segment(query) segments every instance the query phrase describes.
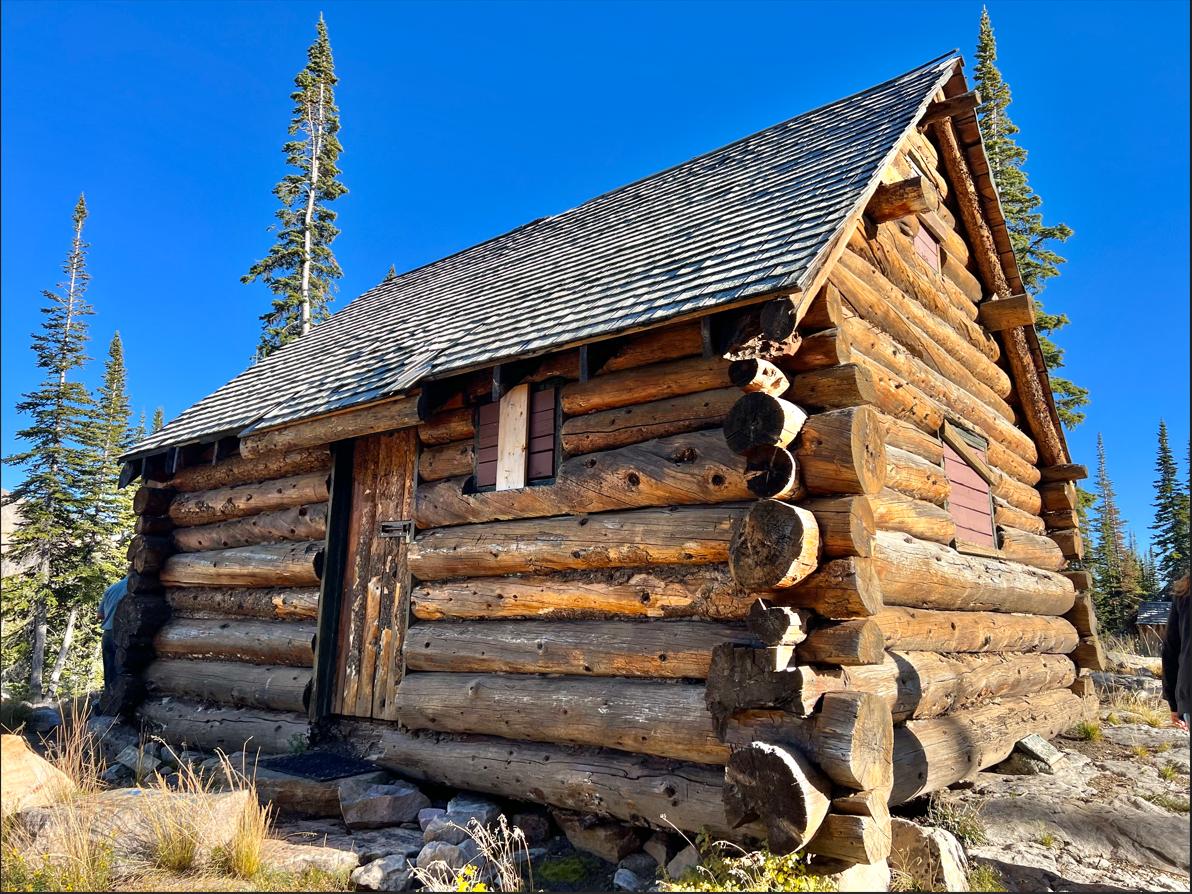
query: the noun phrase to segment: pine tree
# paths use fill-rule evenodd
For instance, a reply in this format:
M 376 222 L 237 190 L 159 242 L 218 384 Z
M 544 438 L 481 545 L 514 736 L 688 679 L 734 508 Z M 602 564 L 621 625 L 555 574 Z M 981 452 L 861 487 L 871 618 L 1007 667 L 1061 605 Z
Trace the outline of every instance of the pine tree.
M 134 445 L 138 444 L 146 438 L 147 434 L 146 419 L 145 412 L 142 410 L 139 416 L 138 424 L 133 430 L 130 442 Z
M 253 265 L 242 279 L 246 284 L 262 278 L 275 295 L 270 312 L 262 315 L 263 329 L 257 356 L 263 357 L 309 330 L 312 325 L 326 318 L 335 280 L 343 275 L 330 247 L 339 231 L 334 224 L 337 214 L 326 205 L 348 191 L 337 179 L 340 173 L 337 163 L 342 147 L 337 137 L 340 125 L 333 89 L 338 82 L 325 23 L 320 15 L 316 40 L 309 48 L 307 66 L 295 77 L 296 90 L 291 96 L 295 103 L 289 133 L 294 138 L 283 145 L 287 163 L 297 171 L 286 175 L 273 191 L 282 204 L 276 213 L 278 238 L 267 256 Z
M 1165 421 L 1160 420 L 1156 464 L 1157 478 L 1155 482 L 1155 517 L 1150 529 L 1155 532 L 1153 542 L 1157 555 L 1157 569 L 1160 585 L 1166 587 L 1189 572 L 1189 498 L 1181 486 L 1178 468 L 1168 443 L 1168 434 Z
M 164 407 L 158 406 L 154 412 L 152 420 L 151 433 L 155 433 L 161 430 L 165 426 Z
M 119 489 L 120 457 L 132 443 L 131 410 L 127 390 L 127 379 L 121 335 L 117 331 L 112 338 L 101 385 L 95 396 L 96 416 L 87 440 L 94 453 L 94 471 L 90 484 L 90 501 L 98 533 L 95 561 L 102 579 L 119 578 L 123 572 L 123 559 L 134 521 L 131 488 Z
M 1066 261 L 1048 245 L 1065 242 L 1073 233 L 1066 224 L 1046 225 L 1040 210 L 1043 201 L 1031 188 L 1024 168 L 1028 153 L 1013 139 L 1020 129 L 1009 119 L 1007 109 L 1011 102 L 1011 93 L 996 64 L 997 54 L 996 42 L 988 11 L 983 9 L 976 55 L 975 86 L 982 98 L 977 114 L 993 179 L 996 184 L 1025 289 L 1035 299 L 1037 328 L 1040 333 L 1040 343 L 1047 368 L 1053 372 L 1063 367 L 1063 350 L 1048 336 L 1070 323 L 1066 315 L 1045 313 L 1039 300 L 1047 279 L 1059 275 L 1059 265 Z M 1053 374 L 1050 379 L 1058 413 L 1063 423 L 1071 429 L 1084 420 L 1085 414 L 1079 410 L 1088 403 L 1088 391 L 1067 379 Z
M 7 499 L 20 502 L 23 520 L 12 535 L 11 561 L 28 564 L 31 570 L 21 574 L 5 588 L 6 621 L 15 612 L 25 613 L 29 619 L 28 666 L 28 698 L 36 701 L 43 696 L 45 657 L 49 627 L 85 602 L 89 583 L 87 560 L 91 538 L 84 487 L 91 461 L 85 438 L 95 410 L 87 389 L 72 377 L 86 363 L 85 347 L 88 337 L 85 318 L 94 312 L 83 299 L 89 279 L 86 267 L 87 244 L 82 237 L 88 211 L 82 194 L 74 208 L 72 245 L 62 268 L 66 278 L 55 289 L 42 292 L 47 301 L 41 330 L 31 337 L 37 365 L 46 373 L 38 388 L 23 395 L 16 409 L 29 417 L 29 425 L 17 434 L 27 449 L 4 460 L 11 464 L 24 464 L 26 476 Z
M 1139 581 L 1139 592 L 1147 598 L 1154 599 L 1159 591 L 1156 563 L 1153 548 L 1148 548 L 1147 552 L 1141 559 Z
M 1116 502 L 1116 493 L 1108 472 L 1103 439 L 1099 433 L 1097 443 L 1098 468 L 1095 484 L 1096 503 L 1094 507 L 1095 518 L 1091 527 L 1093 537 L 1089 560 L 1089 566 L 1094 579 L 1094 600 L 1099 620 L 1108 630 L 1121 631 L 1125 629 L 1136 608 L 1138 571 L 1131 560 L 1125 541 L 1124 528 Z

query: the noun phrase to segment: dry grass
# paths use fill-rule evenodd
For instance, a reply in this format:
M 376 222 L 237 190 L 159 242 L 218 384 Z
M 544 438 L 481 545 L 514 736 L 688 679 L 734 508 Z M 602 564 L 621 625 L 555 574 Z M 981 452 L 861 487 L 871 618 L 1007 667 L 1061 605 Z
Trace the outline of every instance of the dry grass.
M 996 869 L 984 863 L 972 865 L 969 871 L 968 876 L 969 890 L 973 892 L 1003 892 L 1007 890 L 1004 879 Z
M 1116 715 L 1124 722 L 1142 723 L 1153 728 L 1163 728 L 1170 723 L 1170 712 L 1165 702 L 1158 696 L 1138 691 L 1115 687 L 1105 691 L 1102 696 L 1102 700 L 1111 710 L 1111 715 Z
M 1144 795 L 1144 798 L 1162 808 L 1177 813 L 1182 813 L 1187 814 L 1191 810 L 1188 796 L 1179 797 L 1163 793 L 1158 794 Z
M 1080 721 L 1066 735 L 1089 742 L 1100 742 L 1103 738 L 1103 732 L 1100 724 L 1092 721 Z
M 944 789 L 933 793 L 930 797 L 928 811 L 924 821 L 929 825 L 936 826 L 952 833 L 965 845 L 974 846 L 985 844 L 987 840 L 984 823 L 979 814 L 984 805 L 984 800 L 974 801 L 961 801 L 949 798 Z
M 478 856 L 460 869 L 454 869 L 444 862 L 438 861 L 425 868 L 414 867 L 412 873 L 425 890 L 438 892 L 453 891 L 482 891 L 493 890 L 511 892 L 534 891 L 528 844 L 521 828 L 510 826 L 502 814 L 494 827 L 487 827 L 470 818 L 466 827 L 455 826 L 467 834 L 478 850 Z
M 1149 757 L 1151 752 L 1145 745 L 1134 745 L 1131 749 L 1132 753 L 1137 757 L 1141 759 L 1145 759 Z
M 1168 762 L 1158 768 L 1158 772 L 1161 778 L 1166 781 L 1172 782 L 1179 778 L 1183 774 L 1183 770 L 1179 765 L 1172 762 Z

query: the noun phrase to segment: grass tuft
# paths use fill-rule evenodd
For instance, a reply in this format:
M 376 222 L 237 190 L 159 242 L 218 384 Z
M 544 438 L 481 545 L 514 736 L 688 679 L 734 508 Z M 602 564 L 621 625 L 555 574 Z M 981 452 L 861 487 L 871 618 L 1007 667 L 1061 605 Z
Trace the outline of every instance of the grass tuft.
M 968 875 L 969 890 L 973 892 L 1003 892 L 1007 891 L 1003 877 L 997 870 L 987 864 L 981 863 L 971 866 Z
M 1100 742 L 1103 738 L 1103 734 L 1102 729 L 1099 723 L 1091 721 L 1081 721 L 1069 731 L 1068 735 L 1085 741 L 1094 742 Z
M 804 854 L 775 855 L 767 850 L 747 851 L 735 844 L 725 841 L 713 840 L 706 831 L 699 833 L 694 842 L 684 836 L 700 852 L 701 864 L 686 871 L 679 879 L 666 879 L 658 883 L 658 891 L 728 892 L 761 891 L 794 892 L 835 891 L 835 884 L 831 879 L 813 874 Z
M 980 816 L 985 801 L 961 801 L 949 798 L 944 791 L 937 791 L 930 796 L 928 812 L 925 818 L 926 823 L 949 831 L 963 844 L 970 846 L 977 846 L 987 843 L 986 827 Z
M 1147 800 L 1166 810 L 1177 813 L 1187 814 L 1190 810 L 1189 798 L 1175 796 L 1165 793 L 1158 793 L 1142 796 Z
M 1140 744 L 1132 746 L 1131 750 L 1134 755 L 1140 759 L 1144 759 L 1150 757 L 1150 750 L 1145 746 Z
M 1178 765 L 1170 761 L 1158 768 L 1158 773 L 1163 780 L 1170 782 L 1174 781 L 1183 774 L 1182 768 Z

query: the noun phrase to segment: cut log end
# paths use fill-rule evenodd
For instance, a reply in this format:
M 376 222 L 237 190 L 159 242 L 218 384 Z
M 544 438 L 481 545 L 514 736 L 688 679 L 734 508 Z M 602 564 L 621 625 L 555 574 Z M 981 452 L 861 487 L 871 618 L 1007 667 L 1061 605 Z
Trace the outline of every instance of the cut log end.
M 774 396 L 779 396 L 787 390 L 789 382 L 783 371 L 771 362 L 761 359 L 740 359 L 731 363 L 728 372 L 729 378 L 733 385 L 747 392 L 760 392 Z
M 724 435 L 729 446 L 734 452 L 744 455 L 756 448 L 773 446 L 784 447 L 791 443 L 799 433 L 807 417 L 805 412 L 793 403 L 760 391 L 744 394 L 729 412 L 724 425 Z
M 763 500 L 753 505 L 735 527 L 729 550 L 729 564 L 734 580 L 749 592 L 791 587 L 803 580 L 815 570 L 819 562 L 820 540 L 818 526 L 813 515 L 804 509 L 774 500 Z
M 749 452 L 746 456 L 747 465 L 745 474 L 747 486 L 751 492 L 762 499 L 779 499 L 798 498 L 804 493 L 798 474 L 798 468 L 794 456 L 787 450 L 781 447 L 759 447 Z
M 754 742 L 733 752 L 726 767 L 724 796 L 726 813 L 730 825 L 737 827 L 760 820 L 766 829 L 770 849 L 776 853 L 787 853 L 801 849 L 813 838 L 827 814 L 830 798 L 830 788 L 826 779 L 796 750 L 761 742 Z

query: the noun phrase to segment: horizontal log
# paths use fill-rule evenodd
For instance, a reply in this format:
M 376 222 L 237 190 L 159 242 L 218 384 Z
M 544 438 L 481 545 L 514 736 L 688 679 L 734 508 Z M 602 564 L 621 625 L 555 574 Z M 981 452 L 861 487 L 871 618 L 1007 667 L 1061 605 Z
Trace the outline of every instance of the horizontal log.
M 1065 559 L 1077 562 L 1082 561 L 1084 553 L 1083 539 L 1079 530 L 1075 528 L 1056 530 L 1050 530 L 1047 535 L 1056 545 Z
M 136 515 L 158 516 L 166 513 L 175 494 L 172 488 L 141 485 L 133 495 L 133 510 Z
M 872 498 L 864 495 L 847 495 L 834 497 L 824 497 L 803 501 L 799 505 L 813 515 L 819 529 L 822 555 L 827 558 L 838 558 L 850 556 L 866 557 L 872 554 L 876 525 Z
M 717 390 L 703 391 L 572 417 L 563 422 L 560 439 L 564 455 L 570 456 L 617 448 L 650 440 L 720 426 L 741 394 L 736 388 L 722 388 Z
M 999 526 L 999 552 L 1002 558 L 1050 571 L 1058 571 L 1066 566 L 1067 560 L 1056 543 L 1048 537 L 1009 527 Z
M 919 126 L 924 127 L 933 122 L 948 118 L 960 118 L 972 116 L 981 101 L 980 94 L 976 91 L 969 91 L 947 99 L 933 101 L 919 120 Z
M 713 646 L 724 641 L 749 642 L 753 639 L 744 626 L 696 621 L 649 623 L 630 621 L 527 621 L 490 623 L 416 624 L 408 630 L 402 650 L 407 670 L 464 673 L 557 674 L 607 676 L 706 679 Z
M 991 331 L 998 332 L 1008 329 L 1034 325 L 1035 317 L 1033 302 L 1029 295 L 1023 294 L 1001 298 L 995 297 L 980 304 L 978 318 L 982 326 Z
M 934 210 L 939 205 L 939 197 L 932 188 L 926 187 L 922 177 L 917 176 L 896 182 L 879 184 L 875 192 L 866 207 L 865 214 L 876 223 L 880 223 L 908 216 L 918 212 Z
M 796 659 L 801 664 L 811 663 L 844 666 L 850 666 L 881 663 L 885 653 L 885 643 L 882 629 L 869 618 L 820 625 L 814 628 L 796 648 Z
M 789 387 L 789 381 L 781 369 L 773 363 L 766 360 L 753 358 L 733 361 L 729 368 L 729 379 L 734 386 L 748 392 L 760 392 L 779 398 Z
M 793 374 L 814 371 L 851 363 L 853 359 L 852 346 L 844 330 L 834 326 L 809 334 L 802 339 L 799 351 L 788 357 L 783 357 L 775 361 L 786 371 Z
M 729 550 L 729 568 L 737 584 L 746 591 L 760 591 L 791 587 L 811 574 L 819 564 L 820 548 L 819 527 L 813 515 L 805 509 L 775 500 L 765 500 L 752 504 L 734 529 Z
M 1095 636 L 1081 636 L 1078 645 L 1072 652 L 1070 657 L 1079 668 L 1095 671 L 1105 671 L 1109 669 L 1109 664 L 1099 637 Z
M 436 446 L 425 447 L 420 452 L 418 459 L 418 472 L 421 481 L 436 481 L 459 476 L 465 476 L 473 473 L 475 459 L 474 440 L 450 442 Z
M 397 714 L 402 727 L 443 732 L 503 736 L 507 738 L 604 747 L 699 763 L 723 764 L 728 760 L 728 747 L 718 739 L 704 701 L 704 687 L 690 684 L 568 677 L 547 678 L 516 675 L 465 676 L 440 673 L 413 673 L 404 677 L 397 692 Z
M 1043 512 L 1039 518 L 1041 530 L 1037 533 L 1042 533 L 1048 530 L 1060 530 L 1080 528 L 1080 520 L 1079 513 L 1075 510 L 1055 510 Z
M 750 607 L 747 623 L 750 631 L 759 641 L 768 646 L 781 646 L 794 647 L 806 640 L 814 614 L 810 611 L 774 605 L 757 598 Z
M 181 552 L 192 552 L 278 542 L 308 540 L 322 540 L 326 533 L 327 503 L 319 502 L 250 516 L 223 522 L 175 529 L 172 539 L 173 547 Z
M 468 477 L 420 486 L 416 497 L 415 520 L 419 529 L 576 513 L 674 505 L 711 504 L 743 500 L 751 496 L 745 481 L 745 462 L 730 451 L 719 431 L 705 431 L 678 435 L 564 460 L 552 484 L 468 494 Z
M 1041 479 L 1045 482 L 1068 481 L 1075 481 L 1085 479 L 1089 477 L 1088 469 L 1085 465 L 1073 463 L 1067 463 L 1041 468 Z
M 1043 615 L 1062 615 L 1071 608 L 1074 597 L 1073 584 L 1058 574 L 1002 560 L 961 554 L 944 546 L 897 533 L 878 531 L 873 560 L 881 584 L 886 604 L 916 608 L 955 609 L 977 611 L 1030 612 Z
M 288 754 L 305 747 L 310 737 L 309 723 L 305 715 L 296 713 L 220 707 L 205 707 L 196 703 L 172 698 L 148 700 L 141 704 L 137 713 L 159 736 L 179 750 L 183 745 L 206 751 L 221 750 L 229 755 L 244 751 L 251 755 L 261 752 L 272 754 Z
M 275 664 L 296 667 L 310 667 L 313 663 L 314 625 L 307 623 L 238 619 L 215 620 L 175 618 L 163 626 L 154 639 L 154 648 L 159 656 L 175 658 L 207 658 L 250 662 L 254 664 Z
M 1071 569 L 1060 572 L 1072 582 L 1078 593 L 1092 589 L 1094 585 L 1093 577 L 1090 571 L 1086 569 Z
M 543 519 L 506 521 L 433 530 L 420 534 L 409 549 L 410 572 L 424 581 L 467 576 L 493 576 L 512 573 L 539 573 L 544 571 L 639 566 L 658 564 L 706 564 L 726 562 L 733 523 L 745 512 L 743 504 L 724 504 L 716 506 L 690 506 Z
M 942 467 L 944 451 L 938 432 L 927 433 L 910 423 L 879 413 L 879 421 L 886 434 L 886 445 L 911 453 L 937 466 Z
M 318 588 L 230 588 L 185 587 L 167 589 L 164 595 L 176 617 L 217 618 L 225 616 L 274 620 L 314 620 L 317 616 L 320 593 Z
M 600 366 L 596 374 L 604 374 L 702 354 L 703 350 L 703 337 L 699 320 L 679 324 L 662 329 L 653 329 L 622 339 L 617 347 Z
M 353 723 L 346 725 L 346 739 L 361 747 L 364 757 L 412 779 L 569 809 L 588 814 L 674 831 L 671 826 L 693 833 L 706 826 L 715 834 L 737 838 L 753 829 L 732 830 L 724 815 L 723 796 L 724 768 L 700 764 L 680 763 L 607 750 L 521 742 L 485 737 L 454 737 L 406 732 L 387 724 Z
M 951 488 L 943 467 L 929 462 L 907 451 L 891 447 L 886 450 L 886 484 L 889 489 L 915 500 L 927 502 L 941 507 L 945 505 L 950 495 Z
M 720 357 L 696 358 L 654 364 L 593 377 L 587 381 L 568 384 L 561 390 L 561 402 L 564 414 L 571 416 L 594 412 L 729 386 L 728 363 Z
M 328 500 L 328 475 L 318 472 L 288 478 L 178 495 L 169 506 L 169 516 L 178 527 L 204 525 Z
M 908 534 L 917 538 L 949 545 L 955 538 L 956 534 L 955 523 L 947 511 L 934 503 L 912 498 L 887 486 L 881 492 L 870 499 L 876 528 Z
M 951 652 L 1045 652 L 1062 654 L 1072 651 L 1077 645 L 1078 634 L 1069 621 L 1061 617 L 1001 612 L 949 611 L 887 607 L 873 617 L 882 631 L 888 649 Z
M 808 492 L 823 494 L 857 493 L 870 494 L 878 492 L 886 484 L 886 454 L 880 421 L 872 407 L 854 406 L 818 414 L 807 419 L 795 447 L 800 476 Z
M 871 558 L 849 557 L 825 562 L 812 574 L 795 587 L 771 593 L 768 597 L 780 604 L 792 607 L 809 609 L 826 618 L 840 620 L 871 616 L 882 609 L 882 586 Z
M 1045 520 L 1036 515 L 1025 512 L 1007 503 L 1003 499 L 994 497 L 994 518 L 998 525 L 1015 528 L 1034 534 L 1043 534 L 1046 530 Z
M 167 515 L 154 516 L 138 515 L 134 527 L 135 533 L 150 536 L 168 535 L 172 532 L 174 525 Z
M 323 541 L 306 541 L 292 543 L 266 544 L 200 552 L 175 554 L 167 560 L 159 575 L 160 581 L 167 586 L 314 586 L 320 582 L 323 562 Z
M 795 439 L 807 418 L 807 414 L 795 404 L 761 391 L 755 391 L 744 395 L 735 403 L 724 422 L 724 437 L 730 449 L 737 454 L 746 454 L 755 448 L 774 447 L 786 447 Z
M 1069 481 L 1044 482 L 1037 487 L 1041 500 L 1042 508 L 1047 511 L 1070 510 L 1076 510 L 1079 504 L 1076 484 Z
M 997 702 L 936 719 L 911 721 L 895 730 L 894 757 L 894 784 L 890 803 L 898 804 L 972 777 L 981 770 L 1005 759 L 1019 740 L 1033 733 L 1048 739 L 1079 722 L 1083 711 L 1082 700 L 1066 688 L 1035 695 L 1001 699 Z
M 989 454 L 993 480 L 990 487 L 991 493 L 995 499 L 1000 499 L 1019 510 L 1032 515 L 1040 514 L 1042 507 L 1039 491 L 1002 471 L 991 444 Z
M 964 245 L 960 238 L 940 238 L 933 228 L 936 222 L 944 220 L 939 214 L 928 211 L 919 213 L 913 220 L 903 220 L 876 227 L 876 235 L 872 237 L 858 229 L 850 238 L 850 246 L 882 273 L 891 283 L 945 320 L 951 322 L 957 313 L 970 322 L 977 317 L 976 301 L 982 298 L 979 283 L 963 267 L 964 262 L 956 259 L 949 250 Z M 935 269 L 919 253 L 913 241 L 921 228 L 926 228 L 940 243 L 940 269 Z M 960 273 L 958 285 L 943 266 L 950 260 Z M 971 292 L 966 277 L 978 288 Z
M 475 407 L 468 406 L 435 414 L 418 426 L 418 434 L 420 442 L 423 446 L 436 446 L 471 439 L 475 434 Z
M 250 708 L 301 713 L 307 710 L 308 686 L 311 679 L 310 669 L 285 666 L 268 666 L 225 661 L 175 659 L 156 661 L 145 670 L 146 691 L 157 697 L 177 697 L 241 708 Z
M 1098 633 L 1098 627 L 1095 612 L 1095 606 L 1091 594 L 1087 592 L 1077 592 L 1073 607 L 1065 616 L 1065 620 L 1071 623 L 1080 637 L 1096 637 Z M 1088 574 L 1087 570 L 1078 573 Z
M 482 578 L 423 583 L 413 589 L 412 612 L 420 620 L 484 620 L 502 618 L 584 619 L 621 618 L 673 618 L 696 617 L 727 620 L 744 619 L 753 600 L 735 585 L 725 565 L 686 566 L 676 565 L 642 569 L 616 569 L 518 577 Z
M 414 426 L 420 422 L 418 414 L 418 394 L 386 401 L 247 435 L 241 439 L 240 450 L 243 457 L 251 459 L 267 453 L 319 446 L 347 439 Z
M 177 471 L 170 480 L 170 486 L 182 494 L 303 475 L 318 472 L 329 472 L 331 467 L 330 449 L 326 446 L 318 446 L 268 454 L 250 458 L 237 456 L 209 465 L 190 466 Z

